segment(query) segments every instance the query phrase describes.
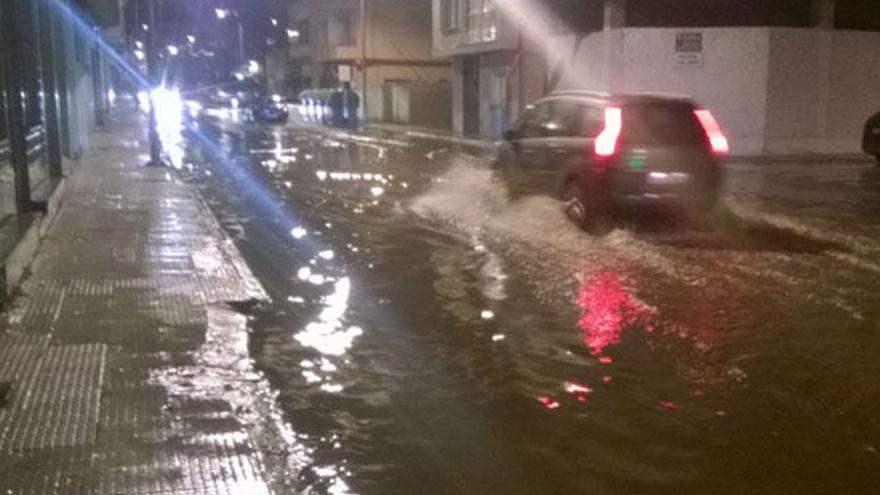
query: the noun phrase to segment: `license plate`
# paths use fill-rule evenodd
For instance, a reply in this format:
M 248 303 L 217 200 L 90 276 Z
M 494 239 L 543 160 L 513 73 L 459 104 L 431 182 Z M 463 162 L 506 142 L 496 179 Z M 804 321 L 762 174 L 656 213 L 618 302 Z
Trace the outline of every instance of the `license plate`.
M 689 182 L 691 177 L 689 174 L 677 172 L 649 172 L 647 179 L 648 184 L 659 185 L 681 185 Z

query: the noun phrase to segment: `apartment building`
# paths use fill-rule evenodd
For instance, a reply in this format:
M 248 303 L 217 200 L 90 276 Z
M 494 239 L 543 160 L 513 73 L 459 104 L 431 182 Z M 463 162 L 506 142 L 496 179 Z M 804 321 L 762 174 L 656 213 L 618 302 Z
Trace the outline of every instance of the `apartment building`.
M 445 128 L 449 128 L 449 61 L 432 53 L 430 0 L 295 0 L 290 4 L 288 29 L 291 84 L 297 89 L 327 87 L 336 87 L 345 82 L 350 82 L 353 88 L 362 95 L 362 114 L 367 120 Z

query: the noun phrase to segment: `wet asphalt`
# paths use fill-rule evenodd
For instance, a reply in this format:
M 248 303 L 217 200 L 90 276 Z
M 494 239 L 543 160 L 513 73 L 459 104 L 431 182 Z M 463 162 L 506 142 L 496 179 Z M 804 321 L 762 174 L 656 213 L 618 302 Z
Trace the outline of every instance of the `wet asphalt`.
M 284 474 L 290 492 L 387 494 L 508 493 L 875 493 L 880 477 L 880 168 L 866 160 L 727 163 L 723 208 L 709 224 L 668 226 L 663 222 L 628 221 L 603 238 L 592 237 L 572 227 L 553 198 L 530 196 L 509 200 L 490 170 L 488 158 L 451 144 L 379 132 L 353 133 L 301 125 L 257 126 L 209 118 L 199 120 L 200 132 L 218 147 L 208 150 L 191 137 L 182 141 L 181 174 L 198 187 L 272 297 L 273 303 L 252 307 L 251 353 L 258 367 L 269 377 L 293 433 L 289 465 L 307 466 Z

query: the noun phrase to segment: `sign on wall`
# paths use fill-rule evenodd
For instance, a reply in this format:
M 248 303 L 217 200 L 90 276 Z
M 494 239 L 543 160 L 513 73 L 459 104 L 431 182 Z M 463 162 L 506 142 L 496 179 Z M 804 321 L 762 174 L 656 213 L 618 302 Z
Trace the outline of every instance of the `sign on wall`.
M 682 32 L 676 34 L 675 45 L 675 51 L 673 59 L 673 68 L 702 68 L 703 64 L 703 36 L 701 32 Z
M 338 78 L 340 82 L 352 82 L 352 69 L 350 65 L 344 64 L 338 66 Z

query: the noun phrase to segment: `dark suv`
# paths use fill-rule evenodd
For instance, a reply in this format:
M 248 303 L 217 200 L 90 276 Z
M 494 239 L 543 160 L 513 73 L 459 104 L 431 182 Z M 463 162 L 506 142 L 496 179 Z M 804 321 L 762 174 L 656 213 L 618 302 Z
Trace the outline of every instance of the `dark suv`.
M 862 146 L 865 153 L 875 156 L 880 165 L 880 111 L 867 120 L 864 130 Z
M 628 207 L 669 206 L 700 212 L 710 210 L 717 201 L 721 180 L 720 157 L 728 153 L 728 142 L 712 114 L 684 97 L 661 95 L 615 95 L 585 92 L 558 92 L 549 96 L 528 107 L 517 124 L 505 133 L 505 142 L 500 149 L 496 166 L 512 194 L 541 193 L 557 196 L 563 200 L 566 214 L 580 226 L 592 231 L 607 230 L 612 214 Z

